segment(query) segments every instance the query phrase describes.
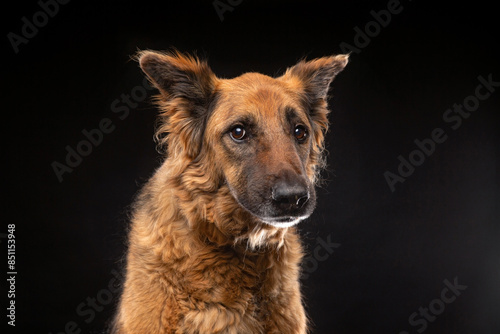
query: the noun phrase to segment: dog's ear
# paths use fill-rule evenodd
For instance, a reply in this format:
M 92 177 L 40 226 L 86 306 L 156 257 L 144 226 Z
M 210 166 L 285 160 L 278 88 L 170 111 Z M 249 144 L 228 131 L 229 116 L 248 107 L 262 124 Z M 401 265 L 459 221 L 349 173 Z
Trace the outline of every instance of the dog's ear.
M 141 68 L 155 86 L 167 98 L 171 99 L 177 97 L 182 97 L 194 100 L 194 102 L 202 102 L 205 98 L 211 94 L 214 88 L 215 76 L 207 63 L 189 55 L 185 55 L 175 51 L 172 53 L 162 53 L 151 51 L 143 51 L 138 54 L 139 63 Z
M 177 152 L 180 147 L 191 159 L 198 154 L 201 146 L 203 131 L 207 116 L 209 107 L 212 101 L 217 79 L 207 63 L 189 55 L 182 54 L 176 51 L 169 53 L 161 53 L 153 51 L 142 51 L 136 56 L 141 68 L 160 93 L 157 99 L 160 109 L 161 122 L 156 134 L 160 146 L 174 146 L 171 150 Z
M 303 60 L 287 70 L 284 77 L 288 79 L 298 79 L 301 83 L 309 103 L 309 104 L 313 105 L 322 99 L 326 100 L 330 84 L 337 74 L 341 72 L 348 63 L 348 54 L 342 54 L 334 56 L 318 58 L 310 61 L 305 61 Z

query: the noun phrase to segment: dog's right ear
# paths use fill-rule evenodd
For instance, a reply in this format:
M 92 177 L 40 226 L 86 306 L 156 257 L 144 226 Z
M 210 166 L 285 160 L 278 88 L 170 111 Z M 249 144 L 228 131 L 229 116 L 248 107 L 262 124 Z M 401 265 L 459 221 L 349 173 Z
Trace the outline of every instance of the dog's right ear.
M 217 79 L 207 63 L 194 57 L 177 52 L 163 53 L 152 51 L 140 51 L 137 56 L 140 66 L 151 82 L 161 93 L 158 97 L 158 103 L 160 107 L 161 123 L 156 135 L 160 146 L 174 146 L 173 150 L 181 149 L 188 157 L 193 158 L 199 153 L 201 147 L 204 124 L 208 115 L 209 106 L 213 98 Z
M 141 68 L 158 90 L 168 99 L 179 97 L 196 100 L 194 102 L 200 102 L 213 92 L 216 77 L 206 62 L 203 62 L 192 56 L 182 54 L 176 51 L 172 53 L 163 53 L 152 51 L 140 51 L 137 56 Z

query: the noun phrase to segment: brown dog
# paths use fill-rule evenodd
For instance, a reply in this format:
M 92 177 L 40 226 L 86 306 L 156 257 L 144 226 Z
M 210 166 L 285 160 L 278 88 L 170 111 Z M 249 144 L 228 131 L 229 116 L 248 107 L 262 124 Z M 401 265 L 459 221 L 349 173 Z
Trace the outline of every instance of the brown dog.
M 141 192 L 135 204 L 129 239 L 126 279 L 113 331 L 117 334 L 188 333 L 206 334 L 211 333 L 251 334 L 256 333 L 307 333 L 307 321 L 301 299 L 299 279 L 302 248 L 294 225 L 311 214 L 315 206 L 315 183 L 321 166 L 324 134 L 328 126 L 327 94 L 331 81 L 347 65 L 348 55 L 340 55 L 299 62 L 280 77 L 273 78 L 257 73 L 247 73 L 232 79 L 218 79 L 204 61 L 175 52 L 170 54 L 145 51 L 138 55 L 140 66 L 160 93 L 157 98 L 161 122 L 157 134 L 159 143 L 166 148 L 166 159 Z

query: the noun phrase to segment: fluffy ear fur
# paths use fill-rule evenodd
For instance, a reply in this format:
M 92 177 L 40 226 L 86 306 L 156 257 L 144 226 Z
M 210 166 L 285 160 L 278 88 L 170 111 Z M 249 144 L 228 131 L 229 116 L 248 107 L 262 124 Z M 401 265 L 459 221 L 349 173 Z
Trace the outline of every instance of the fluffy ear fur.
M 160 93 L 157 97 L 157 101 L 160 107 L 160 125 L 157 130 L 156 136 L 161 147 L 169 143 L 168 150 L 172 155 L 185 154 L 190 158 L 196 157 L 201 148 L 203 129 L 210 110 L 210 105 L 214 99 L 215 84 L 217 79 L 207 63 L 191 56 L 182 54 L 176 51 L 171 53 L 162 53 L 150 51 L 143 51 L 138 53 L 137 58 L 141 68 Z
M 313 127 L 314 145 L 311 154 L 312 165 L 316 173 L 325 165 L 325 161 L 322 152 L 324 148 L 324 135 L 328 128 L 329 123 L 328 118 L 327 98 L 330 84 L 337 74 L 341 72 L 348 63 L 348 54 L 342 54 L 334 56 L 318 58 L 310 61 L 303 60 L 287 70 L 282 79 L 291 83 L 293 87 L 300 91 L 300 97 L 305 107 L 309 112 Z

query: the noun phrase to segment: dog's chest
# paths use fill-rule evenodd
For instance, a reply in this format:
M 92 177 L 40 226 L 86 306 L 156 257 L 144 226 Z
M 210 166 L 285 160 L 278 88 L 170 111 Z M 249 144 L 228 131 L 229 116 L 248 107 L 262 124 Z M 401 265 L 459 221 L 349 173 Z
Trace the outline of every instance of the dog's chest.
M 280 278 L 283 274 L 283 264 L 277 261 L 276 255 L 268 252 L 262 253 L 232 250 L 230 251 L 219 251 L 209 256 L 196 258 L 183 276 L 185 280 L 183 285 L 188 291 L 190 298 L 199 301 L 205 305 L 213 303 L 222 304 L 229 308 L 264 310 L 270 299 L 280 291 Z

